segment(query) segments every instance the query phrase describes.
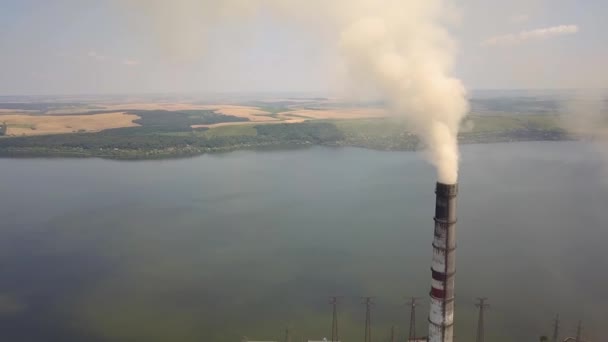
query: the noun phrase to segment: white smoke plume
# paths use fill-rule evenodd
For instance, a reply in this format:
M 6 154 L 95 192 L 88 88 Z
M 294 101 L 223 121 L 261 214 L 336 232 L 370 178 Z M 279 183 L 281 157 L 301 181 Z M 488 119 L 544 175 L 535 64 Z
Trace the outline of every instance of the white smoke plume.
M 544 39 L 556 36 L 572 34 L 578 33 L 579 29 L 577 25 L 561 25 L 550 27 L 537 29 L 526 31 L 522 31 L 518 33 L 514 33 L 491 37 L 482 42 L 482 45 L 488 46 L 495 45 L 515 45 L 530 40 L 535 40 Z
M 260 8 L 293 17 L 293 21 L 315 30 L 320 26 L 332 31 L 323 33 L 335 38 L 335 45 L 340 48 L 347 69 L 352 81 L 363 83 L 390 104 L 393 111 L 407 119 L 413 132 L 419 136 L 427 148 L 430 161 L 438 168 L 438 181 L 450 184 L 457 182 L 458 166 L 457 134 L 460 123 L 468 111 L 465 89 L 460 81 L 450 76 L 456 47 L 443 24 L 454 17 L 453 9 L 442 0 L 288 0 L 176 0 L 172 1 L 156 0 L 125 0 L 140 7 L 155 18 L 156 29 L 166 45 L 175 51 L 183 50 L 189 54 L 198 53 L 203 37 L 213 25 L 221 21 L 232 21 L 236 24 L 249 14 L 253 14 Z

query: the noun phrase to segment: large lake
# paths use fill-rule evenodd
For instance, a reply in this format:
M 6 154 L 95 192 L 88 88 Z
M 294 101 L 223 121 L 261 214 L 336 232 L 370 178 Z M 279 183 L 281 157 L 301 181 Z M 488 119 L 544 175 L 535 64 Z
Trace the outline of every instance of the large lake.
M 328 296 L 341 296 L 339 324 L 342 342 L 363 340 L 364 296 L 373 296 L 373 340 L 385 342 L 391 325 L 396 325 L 400 336 L 407 335 L 408 309 L 404 304 L 409 296 L 424 297 L 418 312 L 418 332 L 426 332 L 434 201 L 435 173 L 419 153 L 374 151 L 362 149 L 317 147 L 290 151 L 243 151 L 178 160 L 125 162 L 94 159 L 0 159 L 0 341 L 185 341 L 216 342 L 240 341 L 245 335 L 253 340 L 281 340 L 288 326 L 293 340 L 320 339 L 330 334 L 331 318 Z M 583 320 L 586 337 L 595 342 L 605 340 L 608 318 L 608 174 L 592 145 L 578 142 L 545 142 L 463 146 L 462 153 L 458 222 L 456 335 L 459 341 L 472 341 L 476 326 L 475 297 L 488 297 L 491 307 L 486 316 L 487 341 L 537 341 L 540 334 L 550 334 L 553 315 L 561 313 L 563 335 L 573 335 L 578 320 Z

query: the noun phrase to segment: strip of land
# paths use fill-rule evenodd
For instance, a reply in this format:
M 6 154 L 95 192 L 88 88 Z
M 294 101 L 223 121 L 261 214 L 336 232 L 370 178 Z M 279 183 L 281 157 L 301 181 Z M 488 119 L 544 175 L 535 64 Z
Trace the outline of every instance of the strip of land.
M 101 102 L 93 103 L 18 103 L 0 104 L 0 156 L 24 157 L 41 156 L 96 157 L 126 159 L 146 159 L 188 156 L 211 152 L 258 148 L 311 145 L 352 146 L 384 150 L 416 150 L 424 147 L 418 138 L 412 134 L 404 121 L 392 116 L 379 105 L 358 106 L 327 99 L 282 99 L 273 101 L 249 101 L 225 104 L 166 102 L 147 103 L 136 101 L 116 103 Z M 550 112 L 539 112 L 511 114 L 504 112 L 502 103 L 499 111 L 492 112 L 485 109 L 480 113 L 473 112 L 464 123 L 459 137 L 460 143 L 483 143 L 516 141 L 573 139 L 560 126 L 559 116 Z

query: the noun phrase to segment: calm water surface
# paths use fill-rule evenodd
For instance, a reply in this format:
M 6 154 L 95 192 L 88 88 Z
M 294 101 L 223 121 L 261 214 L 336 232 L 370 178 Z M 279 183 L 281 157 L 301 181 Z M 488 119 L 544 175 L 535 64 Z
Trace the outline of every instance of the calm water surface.
M 302 150 L 262 152 L 244 151 L 179 160 L 134 162 L 52 159 L 0 159 L 0 341 L 240 341 L 244 336 L 259 340 L 279 340 L 288 326 L 295 341 L 326 337 L 332 328 L 327 296 L 341 295 L 340 328 L 342 341 L 358 341 L 363 337 L 361 296 L 375 296 L 373 338 L 383 342 L 391 325 L 396 325 L 401 336 L 407 334 L 408 310 L 403 304 L 408 296 L 426 297 L 429 289 L 435 174 L 418 153 L 341 148 L 314 148 Z M 459 201 L 456 334 L 459 341 L 471 341 L 475 330 L 474 297 L 487 296 L 492 306 L 486 317 L 487 341 L 537 341 L 539 334 L 550 333 L 552 316 L 560 312 L 564 334 L 573 335 L 577 320 L 583 319 L 587 338 L 600 342 L 607 333 L 608 242 L 608 176 L 590 145 L 575 142 L 474 145 L 463 147 Z M 426 302 L 420 306 L 418 331 L 426 330 Z

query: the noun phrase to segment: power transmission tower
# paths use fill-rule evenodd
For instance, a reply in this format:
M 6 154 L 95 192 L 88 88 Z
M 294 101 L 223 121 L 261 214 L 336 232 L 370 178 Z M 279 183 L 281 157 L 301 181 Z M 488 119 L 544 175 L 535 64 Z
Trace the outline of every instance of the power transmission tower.
M 578 323 L 576 337 L 575 341 L 577 342 L 581 342 L 582 330 L 582 323 L 580 320 Z
M 486 303 L 487 299 L 488 298 L 478 298 L 479 304 L 478 302 L 475 306 L 480 309 L 479 310 L 478 326 L 477 333 L 476 342 L 484 342 L 485 338 L 484 337 L 484 310 L 490 306 Z
M 290 333 L 289 328 L 286 328 L 285 333 L 285 335 L 284 342 L 291 342 Z
M 330 303 L 332 306 L 333 315 L 332 322 L 331 342 L 335 342 L 339 341 L 338 324 L 337 311 L 338 297 L 333 296 L 335 297 L 331 297 Z
M 365 327 L 365 337 L 364 342 L 370 342 L 372 341 L 371 328 L 371 307 L 373 303 L 372 302 L 372 297 L 365 297 L 364 299 L 364 303 L 366 306 Z
M 416 302 L 418 298 L 416 297 L 412 297 L 408 303 L 409 306 L 410 304 L 410 318 L 409 333 L 409 337 L 408 341 L 414 341 L 416 338 L 416 308 L 417 302 Z
M 395 342 L 395 326 L 393 326 L 395 325 L 391 326 L 391 329 L 390 342 Z
M 554 326 L 552 340 L 550 341 L 554 342 L 558 342 L 559 336 L 559 314 L 557 314 L 555 319 L 554 322 Z

